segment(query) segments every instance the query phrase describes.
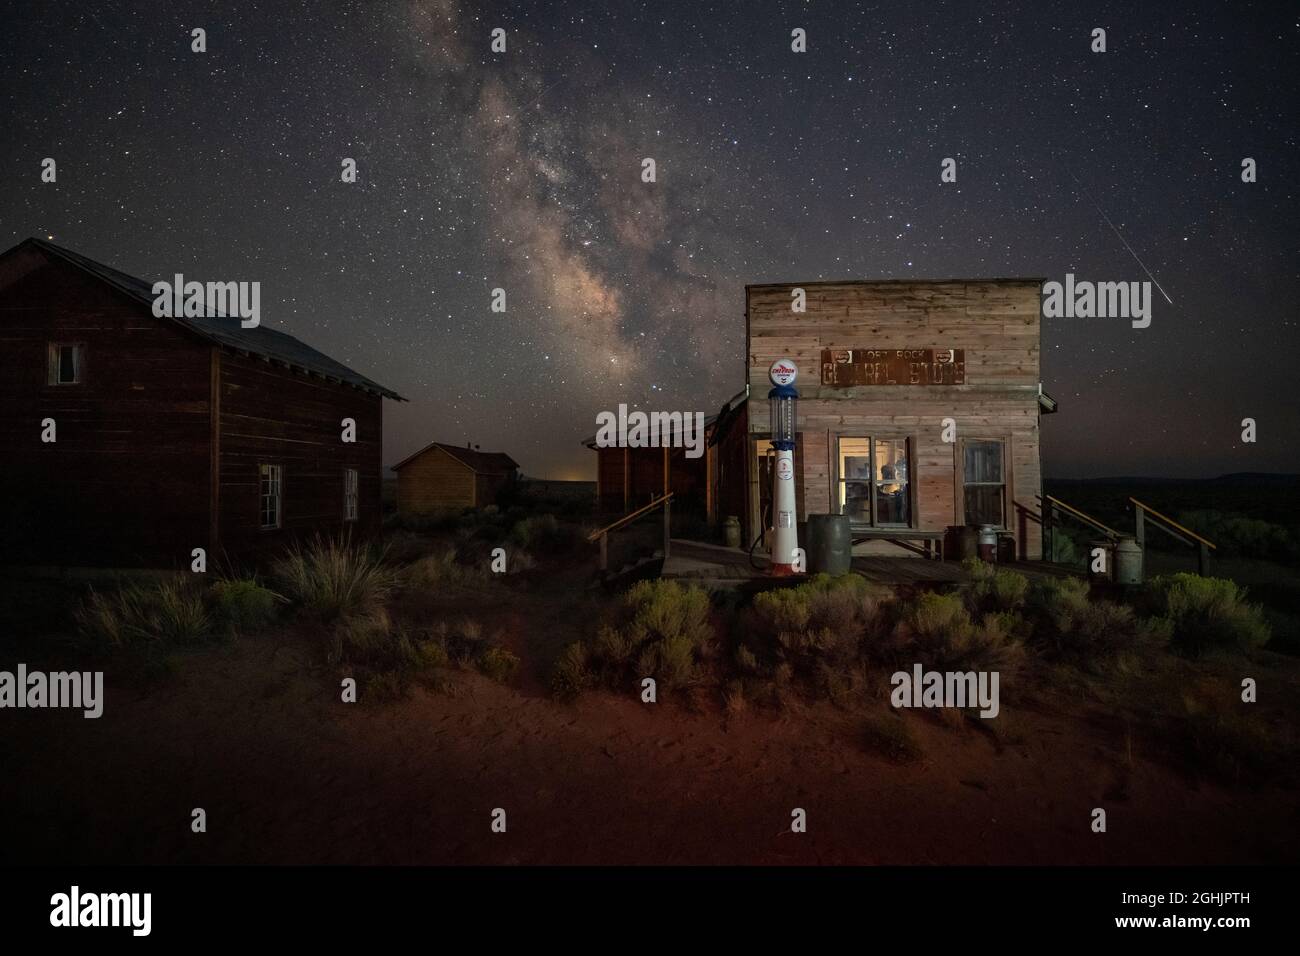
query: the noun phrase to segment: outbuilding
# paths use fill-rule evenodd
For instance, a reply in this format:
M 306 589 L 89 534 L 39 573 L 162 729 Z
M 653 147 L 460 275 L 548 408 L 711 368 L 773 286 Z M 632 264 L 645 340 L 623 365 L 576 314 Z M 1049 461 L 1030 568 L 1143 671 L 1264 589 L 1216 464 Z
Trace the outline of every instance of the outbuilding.
M 518 480 L 518 465 L 508 454 L 484 451 L 433 441 L 393 466 L 397 476 L 397 507 L 400 514 L 418 514 L 494 505 L 502 492 Z

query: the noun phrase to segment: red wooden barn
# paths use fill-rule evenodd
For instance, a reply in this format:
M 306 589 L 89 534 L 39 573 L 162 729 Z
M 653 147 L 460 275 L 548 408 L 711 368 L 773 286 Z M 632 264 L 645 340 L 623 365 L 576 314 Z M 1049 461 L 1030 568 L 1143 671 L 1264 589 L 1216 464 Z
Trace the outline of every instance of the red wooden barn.
M 189 567 L 193 548 L 205 548 L 211 565 L 222 556 L 262 556 L 305 534 L 372 533 L 380 524 L 382 400 L 402 397 L 286 334 L 261 326 L 244 329 L 237 318 L 156 318 L 151 284 L 39 239 L 30 238 L 0 255 L 0 444 L 7 460 L 0 472 L 0 564 L 76 566 Z M 344 419 L 355 421 L 355 442 L 344 442 Z

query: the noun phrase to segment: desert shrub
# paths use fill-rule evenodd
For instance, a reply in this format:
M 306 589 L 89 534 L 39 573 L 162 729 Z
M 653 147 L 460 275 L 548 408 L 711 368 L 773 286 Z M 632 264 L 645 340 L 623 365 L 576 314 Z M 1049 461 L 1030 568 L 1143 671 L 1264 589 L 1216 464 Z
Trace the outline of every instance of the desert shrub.
M 990 566 L 990 572 L 979 577 L 969 585 L 967 590 L 968 600 L 974 611 L 1006 612 L 1019 611 L 1025 604 L 1030 587 L 1028 578 L 1021 574 L 1003 569 L 994 569 Z
M 491 679 L 500 683 L 506 683 L 513 678 L 520 664 L 519 658 L 509 650 L 498 646 L 493 646 L 486 649 L 477 659 L 476 665 L 480 672 Z
M 724 711 L 728 717 L 735 718 L 741 717 L 748 709 L 748 703 L 743 682 L 738 680 L 729 682 L 723 693 L 723 703 Z
M 256 631 L 269 625 L 275 621 L 282 598 L 274 592 L 249 579 L 219 580 L 211 589 L 211 599 L 215 617 L 234 632 L 247 633 Z
M 483 582 L 486 577 L 486 570 L 463 557 L 455 547 L 444 546 L 418 559 L 405 570 L 403 581 L 408 589 L 423 591 L 439 591 L 461 588 L 468 588 Z
M 406 696 L 409 686 L 409 676 L 396 671 L 381 671 L 366 675 L 363 679 L 358 700 L 366 704 L 382 704 L 402 699 Z
M 640 674 L 654 677 L 659 685 L 668 688 L 683 686 L 690 683 L 695 675 L 695 651 L 691 640 L 683 635 L 650 641 L 640 653 L 637 668 Z
M 317 538 L 308 546 L 296 545 L 273 566 L 272 578 L 281 593 L 299 607 L 326 620 L 357 611 L 365 611 L 382 603 L 395 588 L 399 580 L 397 572 L 384 563 L 384 552 L 342 540 Z
M 977 557 L 968 557 L 961 560 L 960 565 L 962 571 L 976 581 L 981 581 L 992 577 L 996 570 L 993 565 Z
M 863 729 L 863 743 L 868 751 L 883 756 L 896 763 L 905 763 L 918 759 L 923 753 L 922 749 L 906 719 L 891 712 L 879 715 L 874 715 L 865 721 Z
M 926 592 L 904 605 L 892 635 L 881 647 L 892 656 L 894 663 L 919 662 L 932 669 L 948 671 L 985 670 L 1013 671 L 1024 659 L 1024 648 L 1007 624 L 1007 618 L 996 614 L 987 615 L 976 623 L 959 595 Z
M 1165 632 L 1162 628 L 1140 620 L 1130 607 L 1099 599 L 1082 605 L 1061 608 L 1041 620 L 1034 629 L 1034 641 L 1043 649 L 1050 659 L 1072 664 L 1085 670 L 1100 673 L 1163 641 Z
M 348 675 L 357 677 L 362 689 L 362 699 L 371 704 L 403 697 L 416 676 L 427 684 L 434 680 L 435 672 L 451 663 L 445 644 L 445 630 L 434 629 L 412 633 L 395 626 L 385 608 L 379 605 L 347 614 L 337 619 L 327 633 L 326 657 L 331 664 L 346 666 Z
M 382 666 L 391 666 L 393 645 L 392 621 L 386 609 L 380 604 L 339 617 L 328 632 L 327 660 L 332 664 L 345 663 L 355 663 Z
M 696 662 L 714 655 L 716 637 L 709 619 L 710 609 L 708 594 L 700 588 L 687 587 L 673 581 L 641 581 L 626 592 L 613 619 L 601 625 L 592 639 L 567 649 L 553 671 L 552 686 L 558 696 L 571 697 L 596 684 L 617 688 L 625 687 L 632 678 L 654 677 L 660 686 L 667 688 L 691 683 L 697 675 Z
M 1170 629 L 1174 647 L 1193 655 L 1216 649 L 1247 649 L 1263 646 L 1271 637 L 1271 629 L 1260 607 L 1246 603 L 1246 592 L 1232 580 L 1206 577 L 1188 573 L 1157 577 L 1148 583 L 1143 600 Z
M 589 666 L 590 655 L 586 646 L 580 642 L 574 642 L 566 647 L 555 664 L 551 676 L 551 688 L 554 695 L 561 700 L 570 700 L 574 699 L 594 684 L 594 677 Z
M 162 647 L 197 643 L 214 635 L 213 621 L 200 586 L 179 578 L 148 585 L 129 584 L 114 592 L 104 593 L 92 591 L 74 615 L 79 635 L 93 645 L 106 649 Z
M 561 522 L 552 514 L 543 514 L 524 518 L 515 522 L 511 528 L 509 535 L 509 541 L 521 548 L 540 554 L 558 554 L 571 552 L 581 545 L 583 538 L 581 529 L 575 525 L 567 522 Z
M 802 587 L 776 589 L 760 593 L 755 597 L 753 606 L 760 624 L 765 625 L 767 630 L 774 635 L 784 632 L 795 632 L 804 630 L 809 626 L 811 618 L 811 592 Z
M 857 575 L 849 574 L 836 577 L 822 574 L 799 586 L 763 592 L 755 597 L 747 629 L 759 645 L 751 653 L 759 666 L 769 668 L 788 663 L 793 671 L 823 690 L 839 685 L 827 680 L 825 666 L 844 669 L 861 656 L 865 639 L 874 633 L 882 619 L 883 593 Z
M 1040 578 L 1032 584 L 1026 597 L 1026 609 L 1036 617 L 1042 617 L 1057 613 L 1077 611 L 1088 603 L 1090 592 L 1088 582 L 1084 579 L 1072 576 Z
M 412 564 L 428 554 L 435 546 L 429 537 L 409 530 L 396 529 L 384 536 L 384 546 L 388 563 L 400 566 Z
M 451 663 L 449 655 L 444 645 L 435 640 L 416 641 L 415 649 L 420 669 L 446 668 Z
M 1293 530 L 1277 524 L 1240 514 L 1213 510 L 1198 510 L 1179 514 L 1178 521 L 1216 544 L 1218 553 L 1225 556 L 1239 556 L 1287 562 L 1300 559 L 1300 539 Z
M 760 670 L 760 666 L 756 656 L 750 648 L 744 645 L 740 645 L 736 650 L 735 655 L 735 661 L 737 669 L 742 673 L 749 674 L 755 674 Z
M 515 574 L 532 570 L 537 567 L 537 560 L 521 547 L 509 545 L 504 547 L 505 553 L 505 574 Z

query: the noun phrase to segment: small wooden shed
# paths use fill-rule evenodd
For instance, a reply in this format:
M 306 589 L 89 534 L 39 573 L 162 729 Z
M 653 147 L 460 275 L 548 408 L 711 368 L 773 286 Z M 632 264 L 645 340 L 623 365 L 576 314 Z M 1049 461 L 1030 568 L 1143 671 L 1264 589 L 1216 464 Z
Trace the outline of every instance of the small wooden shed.
M 398 481 L 397 502 L 399 514 L 415 514 L 470 507 L 482 507 L 495 503 L 499 494 L 517 480 L 518 464 L 505 453 L 487 452 L 434 441 L 393 466 Z

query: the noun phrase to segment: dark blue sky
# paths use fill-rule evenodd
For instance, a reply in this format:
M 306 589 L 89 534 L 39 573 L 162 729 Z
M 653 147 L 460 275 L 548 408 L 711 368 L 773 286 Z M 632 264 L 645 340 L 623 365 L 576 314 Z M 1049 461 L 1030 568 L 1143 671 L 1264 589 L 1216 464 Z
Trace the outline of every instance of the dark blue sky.
M 1157 298 L 1151 328 L 1136 331 L 1123 319 L 1045 319 L 1042 380 L 1063 410 L 1044 422 L 1044 461 L 1050 477 L 1300 469 L 1293 363 L 1297 350 L 1297 14 L 1283 4 L 1131 3 L 455 3 L 101 2 L 24 4 L 1 35 L 0 245 L 37 234 L 145 278 L 173 275 L 261 281 L 263 322 L 288 331 L 413 399 L 386 409 L 385 462 L 436 439 L 508 451 L 531 475 L 589 476 L 595 457 L 579 446 L 600 410 L 629 405 L 712 412 L 743 383 L 744 284 L 818 279 L 1029 275 L 1118 281 L 1148 278 L 1096 209 L 1101 208 L 1174 301 Z M 1240 445 L 1240 419 L 1258 419 L 1259 443 Z M 957 158 L 958 184 L 939 184 L 940 159 Z M 58 160 L 58 184 L 39 182 L 43 157 Z M 1090 53 L 1090 31 L 1105 27 L 1109 52 Z M 792 28 L 807 29 L 809 52 L 790 52 Z M 206 29 L 208 53 L 190 52 L 191 28 Z M 507 29 L 507 53 L 491 54 L 489 32 Z M 358 182 L 340 182 L 342 158 L 358 160 Z M 658 183 L 640 183 L 644 156 L 656 158 Z M 492 288 L 507 289 L 507 313 L 489 311 Z M 1258 161 L 1258 183 L 1240 181 L 1244 156 Z

